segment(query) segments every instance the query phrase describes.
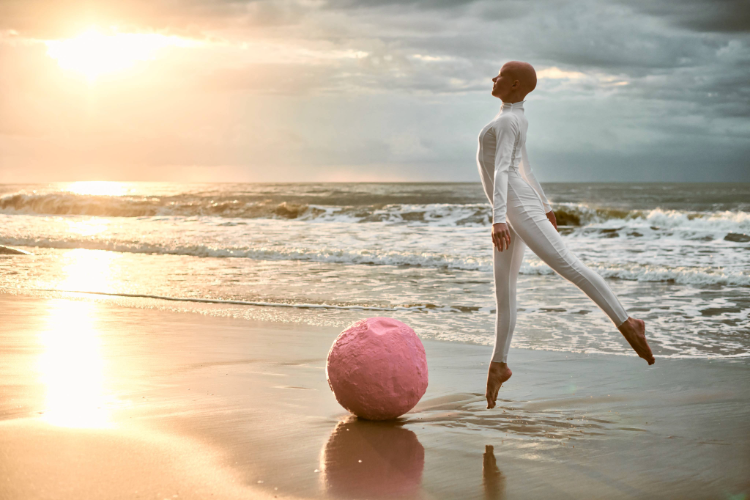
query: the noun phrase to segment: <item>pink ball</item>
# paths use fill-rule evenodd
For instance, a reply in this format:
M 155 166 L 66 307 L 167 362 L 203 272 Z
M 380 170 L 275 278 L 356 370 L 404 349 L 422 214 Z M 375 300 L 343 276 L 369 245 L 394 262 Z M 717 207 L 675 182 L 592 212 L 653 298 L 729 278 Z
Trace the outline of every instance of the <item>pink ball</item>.
M 342 332 L 334 342 L 328 355 L 326 371 L 329 384 L 337 400 L 344 408 L 361 418 L 372 420 L 385 420 L 395 418 L 411 410 L 425 393 L 428 383 L 428 370 L 424 348 L 420 340 L 410 327 L 392 318 L 378 317 L 358 321 Z

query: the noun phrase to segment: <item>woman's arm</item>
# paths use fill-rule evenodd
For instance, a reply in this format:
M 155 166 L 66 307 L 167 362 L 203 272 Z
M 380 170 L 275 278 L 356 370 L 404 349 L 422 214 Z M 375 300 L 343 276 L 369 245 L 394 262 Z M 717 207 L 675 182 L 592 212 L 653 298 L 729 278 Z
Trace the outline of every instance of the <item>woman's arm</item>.
M 525 143 L 522 150 L 522 157 L 520 167 L 521 174 L 524 178 L 533 188 L 539 195 L 542 201 L 546 213 L 552 212 L 552 209 L 541 186 L 534 175 L 531 168 L 527 153 Z
M 512 113 L 500 118 L 496 127 L 496 142 L 495 167 L 493 193 L 493 224 L 506 223 L 507 205 L 508 173 L 511 162 L 513 151 L 519 136 L 519 128 L 517 119 Z

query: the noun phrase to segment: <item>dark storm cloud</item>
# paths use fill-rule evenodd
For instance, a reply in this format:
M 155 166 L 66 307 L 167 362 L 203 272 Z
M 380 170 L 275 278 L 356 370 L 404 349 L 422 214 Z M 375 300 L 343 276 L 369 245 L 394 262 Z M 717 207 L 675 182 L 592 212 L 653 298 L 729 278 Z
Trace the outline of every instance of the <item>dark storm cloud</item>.
M 693 109 L 707 116 L 742 117 L 750 117 L 750 89 L 748 69 L 750 65 L 750 41 L 734 39 L 720 44 L 700 58 L 696 57 L 690 64 L 674 68 L 659 68 L 636 76 L 629 85 L 620 90 L 623 96 L 652 101 L 660 101 L 684 106 L 681 110 Z
M 494 73 L 503 61 L 511 59 L 529 60 L 540 67 L 551 66 L 588 73 L 608 74 L 626 81 L 627 85 L 612 91 L 626 98 L 662 99 L 674 103 L 710 102 L 714 104 L 709 113 L 715 116 L 745 116 L 750 110 L 748 71 L 750 64 L 750 37 L 736 33 L 697 33 L 664 25 L 659 19 L 617 3 L 593 2 L 544 2 L 528 8 L 525 13 L 518 12 L 512 3 L 508 6 L 517 17 L 502 19 L 487 13 L 497 13 L 499 2 L 476 2 L 460 16 L 448 15 L 430 17 L 431 31 L 412 32 L 407 28 L 410 17 L 403 17 L 389 25 L 389 38 L 382 37 L 384 51 L 403 56 L 416 53 L 444 57 L 428 64 L 413 60 L 410 76 L 390 83 L 409 89 L 431 89 L 437 92 L 462 92 L 470 90 L 486 90 L 481 83 Z M 370 22 L 386 24 L 387 20 L 372 12 Z M 450 83 L 456 79 L 474 83 L 462 86 Z M 676 16 L 680 11 L 677 6 L 670 11 Z
M 714 37 L 698 37 L 693 34 L 670 30 L 618 4 L 603 4 L 599 2 L 547 2 L 542 9 L 521 8 L 517 3 L 510 4 L 513 17 L 502 15 L 488 17 L 485 12 L 498 8 L 491 2 L 480 2 L 459 18 L 447 16 L 429 18 L 431 31 L 415 31 L 408 16 L 389 24 L 389 28 L 400 27 L 401 31 L 396 35 L 389 33 L 389 40 L 405 48 L 472 59 L 503 60 L 514 53 L 546 63 L 579 66 L 619 71 L 647 71 L 652 68 L 680 67 L 711 56 L 723 43 L 721 39 Z
M 731 33 L 742 32 L 750 32 L 750 3 L 746 0 L 678 0 L 674 1 L 628 0 L 626 4 L 635 8 L 649 15 L 665 18 L 676 25 L 697 31 L 727 32 Z

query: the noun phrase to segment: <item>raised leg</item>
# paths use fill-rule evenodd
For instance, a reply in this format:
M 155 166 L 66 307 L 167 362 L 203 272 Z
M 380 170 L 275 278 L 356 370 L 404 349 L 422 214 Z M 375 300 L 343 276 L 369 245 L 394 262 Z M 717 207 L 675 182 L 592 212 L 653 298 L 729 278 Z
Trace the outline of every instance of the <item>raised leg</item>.
M 559 234 L 548 220 L 541 220 L 537 217 L 525 216 L 524 212 L 518 212 L 517 217 L 521 219 L 512 221 L 515 229 L 530 249 L 555 271 L 578 287 L 601 308 L 618 328 L 639 356 L 645 359 L 649 364 L 653 364 L 654 359 L 645 337 L 645 323 L 641 320 L 630 318 L 618 299 L 600 275 L 583 264 L 565 245 Z

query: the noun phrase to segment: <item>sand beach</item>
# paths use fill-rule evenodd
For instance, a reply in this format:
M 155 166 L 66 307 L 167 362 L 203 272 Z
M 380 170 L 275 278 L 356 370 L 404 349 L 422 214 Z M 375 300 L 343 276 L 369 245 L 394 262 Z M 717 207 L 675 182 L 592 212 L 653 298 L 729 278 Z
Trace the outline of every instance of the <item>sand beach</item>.
M 353 419 L 337 404 L 325 381 L 325 358 L 339 329 L 243 320 L 154 309 L 144 302 L 67 295 L 44 297 L 4 294 L 0 298 L 0 450 L 0 496 L 4 499 L 159 498 L 744 498 L 750 491 L 750 368 L 746 361 L 661 359 L 651 368 L 635 356 L 574 354 L 515 349 L 511 352 L 514 376 L 501 391 L 497 409 L 485 410 L 483 383 L 490 346 L 425 340 L 431 378 L 427 393 L 414 410 L 395 422 L 375 423 Z

